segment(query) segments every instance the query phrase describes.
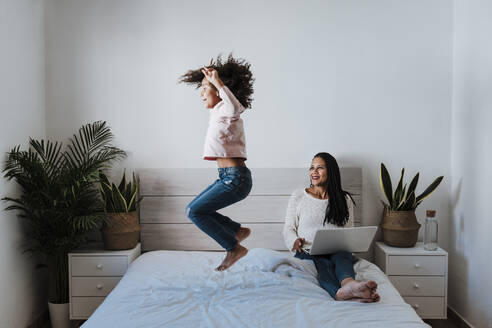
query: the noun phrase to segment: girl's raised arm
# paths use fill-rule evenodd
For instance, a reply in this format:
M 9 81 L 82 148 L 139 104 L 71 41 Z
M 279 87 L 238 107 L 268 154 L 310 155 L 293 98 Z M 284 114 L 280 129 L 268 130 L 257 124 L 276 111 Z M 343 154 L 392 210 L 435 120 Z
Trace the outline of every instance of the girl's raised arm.
M 213 84 L 218 91 L 219 97 L 223 100 L 224 104 L 220 109 L 223 115 L 228 116 L 233 116 L 240 115 L 245 109 L 244 107 L 229 89 L 222 81 L 218 75 L 218 73 L 215 69 L 211 68 L 205 68 L 205 67 L 201 70 L 209 82 Z

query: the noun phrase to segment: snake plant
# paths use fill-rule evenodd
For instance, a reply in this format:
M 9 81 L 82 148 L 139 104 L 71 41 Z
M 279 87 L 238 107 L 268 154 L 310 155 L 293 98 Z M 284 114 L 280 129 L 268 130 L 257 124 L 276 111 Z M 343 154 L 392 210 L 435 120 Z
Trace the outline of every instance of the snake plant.
M 383 163 L 381 163 L 380 176 L 380 185 L 383 192 L 387 199 L 388 203 L 382 202 L 388 210 L 399 211 L 412 211 L 416 209 L 418 205 L 434 191 L 439 185 L 443 179 L 443 176 L 436 178 L 420 195 L 416 196 L 416 189 L 419 177 L 419 173 L 412 179 L 408 188 L 406 182 L 403 186 L 404 172 L 404 168 L 402 169 L 400 179 L 393 194 L 391 179 L 387 169 Z
M 137 199 L 138 189 L 138 184 L 134 174 L 133 175 L 133 180 L 126 184 L 126 176 L 125 171 L 118 186 L 110 182 L 108 178 L 104 173 L 100 172 L 99 176 L 101 185 L 100 192 L 104 201 L 106 212 L 111 213 L 127 213 L 136 210 L 136 203 L 141 199 Z

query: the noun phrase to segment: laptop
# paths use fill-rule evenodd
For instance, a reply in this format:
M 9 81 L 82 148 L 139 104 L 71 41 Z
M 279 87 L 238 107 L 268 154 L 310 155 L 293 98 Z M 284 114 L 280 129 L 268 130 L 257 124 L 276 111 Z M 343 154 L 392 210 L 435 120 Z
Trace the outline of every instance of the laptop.
M 332 254 L 338 251 L 347 251 L 352 253 L 367 252 L 374 238 L 378 228 L 377 226 L 365 226 L 363 227 L 340 228 L 326 229 L 321 229 L 316 232 L 311 248 L 307 252 L 311 255 L 317 255 Z

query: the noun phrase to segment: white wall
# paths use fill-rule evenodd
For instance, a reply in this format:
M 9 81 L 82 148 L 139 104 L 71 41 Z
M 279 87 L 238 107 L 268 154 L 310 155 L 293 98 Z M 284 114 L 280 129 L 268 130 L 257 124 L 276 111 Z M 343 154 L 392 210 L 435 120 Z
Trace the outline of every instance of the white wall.
M 492 178 L 492 148 L 490 143 L 492 139 L 492 45 L 490 41 L 490 33 L 492 29 L 492 5 L 490 1 L 472 0 L 455 0 L 454 11 L 454 71 L 452 125 L 452 221 L 450 229 L 450 243 L 449 282 L 450 286 L 449 305 L 476 327 L 492 327 L 492 297 L 489 292 L 492 288 L 492 266 L 489 253 L 492 248 L 492 240 L 490 236 L 492 229 L 492 219 L 490 210 Z
M 200 160 L 207 123 L 207 111 L 201 107 L 198 91 L 177 83 L 178 77 L 190 68 L 196 68 L 209 62 L 212 56 L 230 51 L 250 61 L 256 78 L 253 110 L 244 114 L 250 167 L 307 167 L 316 152 L 327 151 L 335 155 L 343 165 L 363 166 L 364 170 L 364 224 L 378 224 L 381 213 L 378 179 L 379 162 L 384 162 L 395 177 L 404 165 L 410 175 L 421 171 L 420 191 L 439 175 L 446 175 L 444 182 L 416 213 L 422 217 L 425 208 L 436 208 L 443 221 L 440 232 L 441 245 L 447 247 L 447 225 L 449 220 L 450 122 L 452 63 L 452 3 L 444 0 L 392 1 L 251 1 L 247 2 L 213 1 L 99 1 L 49 0 L 47 7 L 47 135 L 53 138 L 66 138 L 82 124 L 97 120 L 108 120 L 117 138 L 117 143 L 132 154 L 124 165 L 129 168 L 150 167 L 213 167 L 213 163 Z
M 44 35 L 43 2 L 38 0 L 0 0 L 0 149 L 2 170 L 4 165 L 5 153 L 17 145 L 27 146 L 28 137 L 45 138 L 45 128 L 44 49 Z M 22 253 L 26 246 L 20 221 L 16 218 L 15 213 L 2 211 L 8 205 L 0 201 L 0 296 L 0 327 L 10 328 L 27 326 L 46 309 L 47 303 L 45 284 L 45 274 L 43 270 L 35 269 L 36 259 Z M 0 198 L 7 196 L 14 197 L 18 196 L 18 187 L 13 183 L 8 182 L 0 175 Z

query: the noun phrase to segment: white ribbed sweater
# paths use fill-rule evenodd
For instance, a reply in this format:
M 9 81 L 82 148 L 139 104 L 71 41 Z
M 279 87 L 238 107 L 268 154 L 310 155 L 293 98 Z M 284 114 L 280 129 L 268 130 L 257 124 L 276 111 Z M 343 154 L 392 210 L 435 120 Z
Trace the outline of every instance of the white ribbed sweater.
M 288 249 L 291 250 L 296 239 L 301 238 L 305 239 L 304 249 L 310 249 L 316 232 L 316 231 L 322 229 L 339 228 L 335 225 L 330 223 L 323 225 L 326 209 L 328 205 L 328 199 L 317 199 L 307 193 L 305 189 L 296 189 L 291 196 L 288 204 L 285 223 L 283 231 L 284 241 Z M 354 227 L 353 204 L 349 196 L 346 197 L 349 213 L 349 219 L 344 227 Z

